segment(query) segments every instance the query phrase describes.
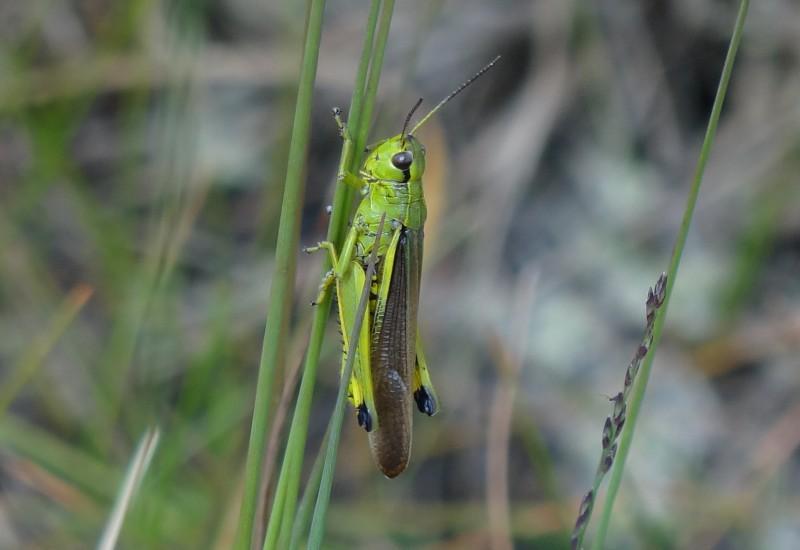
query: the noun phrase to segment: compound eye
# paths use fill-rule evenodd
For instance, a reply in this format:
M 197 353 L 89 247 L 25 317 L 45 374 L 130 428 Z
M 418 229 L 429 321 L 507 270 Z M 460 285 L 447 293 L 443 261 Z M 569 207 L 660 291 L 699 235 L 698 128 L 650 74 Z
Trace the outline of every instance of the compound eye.
M 411 152 L 407 151 L 402 151 L 392 156 L 391 161 L 394 166 L 398 169 L 402 171 L 407 170 L 413 162 L 413 157 Z

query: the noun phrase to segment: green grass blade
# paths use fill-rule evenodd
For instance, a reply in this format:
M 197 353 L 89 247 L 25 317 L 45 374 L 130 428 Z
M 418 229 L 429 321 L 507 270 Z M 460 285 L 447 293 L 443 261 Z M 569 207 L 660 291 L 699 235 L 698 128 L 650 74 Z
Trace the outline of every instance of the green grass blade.
M 581 501 L 570 542 L 573 549 L 582 548 L 584 537 L 592 515 L 600 486 L 614 462 L 618 447 L 618 440 L 625 423 L 631 394 L 641 368 L 642 363 L 652 347 L 654 326 L 657 313 L 664 303 L 667 283 L 666 273 L 662 273 L 654 286 L 649 289 L 646 304 L 646 324 L 643 337 L 625 372 L 623 390 L 610 399 L 614 404 L 612 414 L 606 418 L 602 433 L 602 450 L 592 487 Z
M 350 335 L 350 343 L 344 370 L 341 377 L 335 408 L 330 423 L 329 438 L 327 443 L 321 481 L 314 512 L 309 538 L 308 549 L 316 549 L 321 547 L 324 531 L 326 515 L 330 497 L 345 407 L 346 393 L 356 355 L 356 350 L 365 312 L 367 308 L 372 279 L 374 275 L 377 256 L 378 246 L 374 246 L 371 253 L 365 277 L 365 282 L 357 309 Z M 376 234 L 382 236 L 386 213 L 384 213 L 380 220 Z
M 280 542 L 289 537 L 293 523 L 311 404 L 322 342 L 331 305 L 330 293 L 316 308 L 300 388 L 279 478 L 275 502 L 281 492 L 285 501 L 280 503 L 281 513 L 271 512 L 264 544 L 265 549 L 278 548 Z M 357 73 L 349 116 L 348 127 L 354 136 L 366 136 L 370 118 L 366 116 L 364 106 L 373 104 L 382 67 L 383 53 L 386 45 L 394 2 L 390 1 L 383 5 L 376 38 L 373 43 L 380 4 L 379 0 L 374 0 L 370 10 L 362 54 Z M 328 239 L 340 247 L 349 217 L 352 194 L 344 184 L 339 184 L 335 195 L 332 215 L 328 231 Z M 362 150 L 365 137 L 361 142 L 357 140 L 351 147 L 345 146 L 340 161 L 340 171 L 351 170 L 360 163 L 360 156 L 355 153 Z M 326 260 L 323 273 L 329 269 L 331 264 Z M 367 75 L 368 68 L 370 77 L 368 84 Z
M 364 150 L 371 120 L 381 74 L 385 50 L 388 39 L 394 7 L 394 0 L 387 0 L 381 5 L 380 17 L 375 38 L 369 70 L 369 75 L 364 92 L 363 105 L 356 120 L 359 124 L 356 128 L 357 134 L 353 147 L 356 152 Z M 287 512 L 282 519 L 281 536 L 279 540 L 279 549 L 286 546 L 293 522 L 299 484 L 300 473 L 303 460 L 303 450 L 308 423 L 308 414 L 310 410 L 312 386 L 310 387 L 308 401 L 304 404 L 303 431 L 303 438 L 295 444 L 293 457 L 289 464 L 290 477 L 288 479 L 289 485 L 283 512 Z M 360 165 L 360 155 L 353 154 L 349 160 L 350 164 L 349 173 L 356 173 Z
M 317 495 L 321 481 L 323 466 L 325 459 L 325 452 L 329 435 L 330 424 L 323 439 L 306 486 L 303 496 L 299 505 L 292 530 L 291 538 L 289 546 L 289 550 L 294 550 L 298 548 L 303 540 L 305 533 L 307 533 L 311 520 L 315 502 L 315 496 Z
M 269 307 L 263 342 L 245 474 L 245 484 L 235 547 L 240 550 L 248 550 L 251 546 L 251 540 L 257 504 L 260 475 L 268 429 L 269 410 L 273 383 L 277 366 L 283 364 L 284 348 L 291 305 L 300 229 L 299 222 L 304 192 L 304 180 L 303 176 L 309 139 L 313 89 L 316 76 L 325 0 L 309 0 L 306 31 L 293 127 L 290 145 L 276 248 L 275 271 L 271 287 Z
M 360 136 L 362 127 L 367 131 L 369 127 L 369 116 L 362 116 L 364 109 L 364 99 L 367 92 L 367 85 L 368 73 L 374 49 L 375 34 L 382 2 L 381 0 L 372 0 L 370 5 L 360 59 L 355 78 L 353 92 L 347 118 L 347 124 L 352 133 L 355 128 Z M 349 185 L 337 185 L 332 206 L 332 213 L 327 236 L 329 241 L 334 242 L 339 249 L 344 239 L 349 220 L 351 204 L 353 200 L 354 191 Z M 362 156 L 355 151 L 363 151 L 364 142 L 356 143 L 348 140 L 342 149 L 338 171 L 340 173 L 348 170 L 352 172 L 358 169 Z M 325 257 L 326 269 L 330 267 L 329 259 Z M 326 300 L 329 308 L 331 300 Z M 327 313 L 324 320 L 327 321 Z
M 750 0 L 742 0 L 739 9 L 705 135 L 686 205 L 683 218 L 673 251 L 668 271 L 665 298 L 663 305 L 656 314 L 653 331 L 653 340 L 650 351 L 644 359 L 638 381 L 634 386 L 626 423 L 622 432 L 619 447 L 613 467 L 602 513 L 592 547 L 595 550 L 603 549 L 612 514 L 615 499 L 621 482 L 627 456 L 629 452 L 656 350 L 660 340 L 672 291 L 674 287 L 682 253 L 684 248 L 707 162 L 715 136 L 721 111 L 732 72 L 734 62 L 741 40 Z
M 373 56 L 364 96 L 363 109 L 358 120 L 360 125 L 355 126 L 354 145 L 355 151 L 363 151 L 365 147 L 381 75 L 386 45 L 391 25 L 391 21 L 394 9 L 395 0 L 386 0 L 383 4 Z M 350 173 L 356 173 L 360 167 L 360 155 L 353 155 L 349 164 Z

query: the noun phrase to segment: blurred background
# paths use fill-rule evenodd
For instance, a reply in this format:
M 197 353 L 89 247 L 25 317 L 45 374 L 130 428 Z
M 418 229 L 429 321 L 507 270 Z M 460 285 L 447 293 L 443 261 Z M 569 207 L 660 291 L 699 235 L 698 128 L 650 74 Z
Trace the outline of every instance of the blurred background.
M 254 0 L 172 1 L 34 0 L 0 5 L 0 548 L 87 548 L 96 544 L 138 441 L 149 426 L 158 425 L 161 441 L 122 531 L 121 548 L 229 548 L 234 533 L 272 265 L 305 15 L 303 3 Z M 428 108 L 498 53 L 504 57 L 493 70 L 452 102 L 419 133 L 429 152 L 425 188 L 429 206 L 420 323 L 443 411 L 432 419 L 416 414 L 412 465 L 392 482 L 378 473 L 353 414 L 346 417 L 328 525 L 329 548 L 482 548 L 501 541 L 508 525 L 516 548 L 565 548 L 580 498 L 591 485 L 600 453 L 601 427 L 643 332 L 646 290 L 667 267 L 737 9 L 733 1 L 449 2 L 416 0 L 397 2 L 371 140 L 399 133 L 404 115 L 420 95 Z M 753 3 L 608 539 L 610 548 L 800 548 L 800 188 L 800 4 L 792 0 Z M 331 0 L 327 8 L 317 82 L 301 240 L 310 244 L 323 237 L 341 143 L 329 107 L 348 106 L 366 15 L 363 1 Z M 322 258 L 298 252 L 298 275 L 287 371 L 295 370 L 303 357 Z M 339 370 L 339 337 L 331 320 L 312 415 L 306 469 L 316 453 L 334 402 Z

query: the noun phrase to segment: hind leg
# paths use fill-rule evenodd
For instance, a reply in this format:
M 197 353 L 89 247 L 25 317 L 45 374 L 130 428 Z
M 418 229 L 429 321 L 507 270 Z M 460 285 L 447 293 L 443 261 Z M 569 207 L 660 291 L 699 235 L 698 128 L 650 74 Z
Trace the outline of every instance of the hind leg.
M 418 331 L 416 341 L 416 359 L 414 373 L 414 398 L 419 410 L 431 417 L 438 412 L 438 400 L 430 376 L 420 337 Z

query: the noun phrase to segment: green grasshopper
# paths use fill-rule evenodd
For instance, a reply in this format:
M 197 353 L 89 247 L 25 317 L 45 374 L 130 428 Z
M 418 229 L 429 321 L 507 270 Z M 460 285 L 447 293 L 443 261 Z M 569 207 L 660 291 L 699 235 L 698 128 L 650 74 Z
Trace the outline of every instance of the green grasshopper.
M 410 456 L 412 420 L 411 402 L 412 397 L 420 411 L 432 417 L 438 410 L 438 400 L 432 383 L 417 327 L 423 244 L 423 228 L 427 212 L 423 193 L 422 178 L 425 168 L 425 148 L 413 134 L 440 108 L 497 63 L 497 57 L 441 101 L 408 132 L 407 127 L 422 99 L 417 102 L 406 118 L 401 133 L 367 148 L 360 174 L 341 173 L 338 179 L 357 188 L 363 195 L 342 248 L 338 254 L 333 243 L 326 241 L 305 249 L 309 253 L 325 248 L 330 256 L 332 268 L 323 279 L 316 302 L 320 302 L 331 285 L 335 283 L 343 345 L 342 369 L 345 365 L 358 302 L 366 283 L 370 285 L 369 309 L 360 330 L 351 378 L 348 383 L 348 396 L 357 411 L 357 421 L 369 434 L 370 448 L 376 464 L 387 477 L 394 478 L 405 470 Z M 377 254 L 374 278 L 367 283 L 365 274 L 370 254 L 376 246 Z M 334 116 L 344 140 L 351 141 L 347 126 L 341 121 L 341 111 L 334 108 Z M 385 223 L 379 236 L 378 229 L 385 214 Z

